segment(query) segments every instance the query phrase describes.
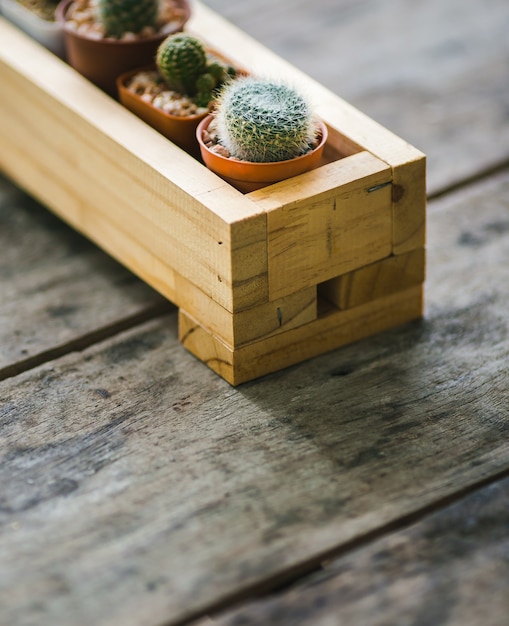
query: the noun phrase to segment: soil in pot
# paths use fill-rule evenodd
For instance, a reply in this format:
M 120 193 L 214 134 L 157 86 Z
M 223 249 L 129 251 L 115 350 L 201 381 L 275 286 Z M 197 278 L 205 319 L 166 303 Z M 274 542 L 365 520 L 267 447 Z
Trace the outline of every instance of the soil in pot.
M 190 98 L 169 89 L 154 66 L 125 73 L 118 78 L 117 83 L 120 102 L 127 108 L 167 138 L 198 159 L 200 153 L 196 137 L 196 129 L 200 121 L 209 114 L 209 107 L 200 107 Z
M 99 87 L 115 98 L 117 94 L 116 81 L 118 76 L 130 70 L 152 64 L 159 44 L 171 33 L 182 31 L 191 14 L 190 6 L 188 0 L 163 0 L 157 28 L 146 28 L 140 34 L 127 33 L 120 39 L 105 36 L 101 25 L 96 22 L 94 15 L 94 0 L 62 0 L 57 9 L 57 18 L 63 26 L 67 58 L 69 63 L 79 72 Z
M 328 136 L 327 126 L 322 122 L 318 122 L 319 132 L 315 142 L 305 154 L 285 161 L 278 161 L 266 163 L 255 163 L 241 160 L 231 157 L 226 148 L 219 143 L 214 127 L 214 115 L 209 115 L 202 120 L 196 129 L 196 136 L 200 147 L 201 157 L 208 168 L 241 192 L 246 193 L 260 189 L 274 183 L 293 177 L 315 168 L 321 164 L 323 152 Z

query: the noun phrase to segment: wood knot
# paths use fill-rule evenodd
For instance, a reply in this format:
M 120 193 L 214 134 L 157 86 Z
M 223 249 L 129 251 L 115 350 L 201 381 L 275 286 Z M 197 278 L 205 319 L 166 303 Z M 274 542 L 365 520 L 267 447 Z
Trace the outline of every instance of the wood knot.
M 395 184 L 393 184 L 392 189 L 392 202 L 395 203 L 400 202 L 403 197 L 405 194 L 405 190 L 403 186 Z

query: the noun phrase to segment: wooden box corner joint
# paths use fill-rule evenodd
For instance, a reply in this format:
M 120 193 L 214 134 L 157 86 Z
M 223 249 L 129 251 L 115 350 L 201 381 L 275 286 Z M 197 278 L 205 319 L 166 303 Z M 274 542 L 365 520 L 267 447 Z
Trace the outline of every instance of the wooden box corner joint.
M 262 74 L 264 66 L 301 85 L 312 95 L 317 112 L 330 129 L 323 162 L 316 170 L 247 194 L 241 194 L 77 74 L 74 70 L 0 18 L 0 77 L 4 86 L 0 97 L 0 116 L 9 123 L 0 125 L 0 168 L 11 178 L 179 307 L 179 338 L 185 348 L 234 386 L 422 316 L 425 269 L 425 158 L 423 154 L 257 43 L 197 1 L 189 28 L 234 62 Z

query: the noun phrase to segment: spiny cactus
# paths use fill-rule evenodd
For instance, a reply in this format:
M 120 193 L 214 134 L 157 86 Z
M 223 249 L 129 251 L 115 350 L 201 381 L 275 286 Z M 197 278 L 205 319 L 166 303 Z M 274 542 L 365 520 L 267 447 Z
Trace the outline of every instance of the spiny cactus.
M 220 143 L 227 148 L 231 155 L 241 160 L 256 162 L 269 162 L 287 160 L 308 152 L 316 137 L 316 124 L 310 107 L 306 99 L 290 86 L 269 80 L 250 77 L 241 77 L 225 85 L 220 94 L 216 109 L 216 127 Z
M 196 92 L 196 82 L 199 76 L 205 72 L 207 63 L 205 50 L 202 45 L 196 38 L 184 33 L 177 33 L 166 38 L 159 46 L 156 57 L 156 61 L 159 71 L 171 89 L 190 96 L 194 96 Z
M 177 33 L 169 36 L 159 46 L 156 56 L 156 63 L 160 73 L 170 89 L 193 98 L 199 106 L 207 106 L 212 99 L 215 90 L 230 76 L 235 74 L 233 68 L 216 60 L 209 61 L 205 49 L 199 40 L 185 33 Z
M 121 38 L 124 33 L 138 33 L 146 27 L 155 27 L 159 12 L 159 0 L 97 0 L 97 9 L 99 21 L 103 24 L 106 35 L 117 38 Z

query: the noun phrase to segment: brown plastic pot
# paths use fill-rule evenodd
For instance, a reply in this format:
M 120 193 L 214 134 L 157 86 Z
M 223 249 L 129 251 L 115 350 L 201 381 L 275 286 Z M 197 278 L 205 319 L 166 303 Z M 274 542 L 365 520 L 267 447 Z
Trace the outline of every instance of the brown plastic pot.
M 327 126 L 322 122 L 318 123 L 321 137 L 317 146 L 306 154 L 284 161 L 259 163 L 237 160 L 222 156 L 210 150 L 203 141 L 203 133 L 208 127 L 214 116 L 209 114 L 197 127 L 196 135 L 199 145 L 203 161 L 207 167 L 241 192 L 246 193 L 256 190 L 277 182 L 296 176 L 319 166 L 322 158 L 323 152 L 328 135 Z
M 66 15 L 72 0 L 63 0 L 57 7 L 56 16 L 58 21 L 62 24 L 64 32 L 64 40 L 67 59 L 70 65 L 96 85 L 111 95 L 116 96 L 116 80 L 119 75 L 130 70 L 153 63 L 158 46 L 169 34 L 182 31 L 191 14 L 190 6 L 188 0 L 175 0 L 184 13 L 183 18 L 170 24 L 152 37 L 132 40 L 118 40 L 110 38 L 98 39 L 93 39 L 66 28 Z

